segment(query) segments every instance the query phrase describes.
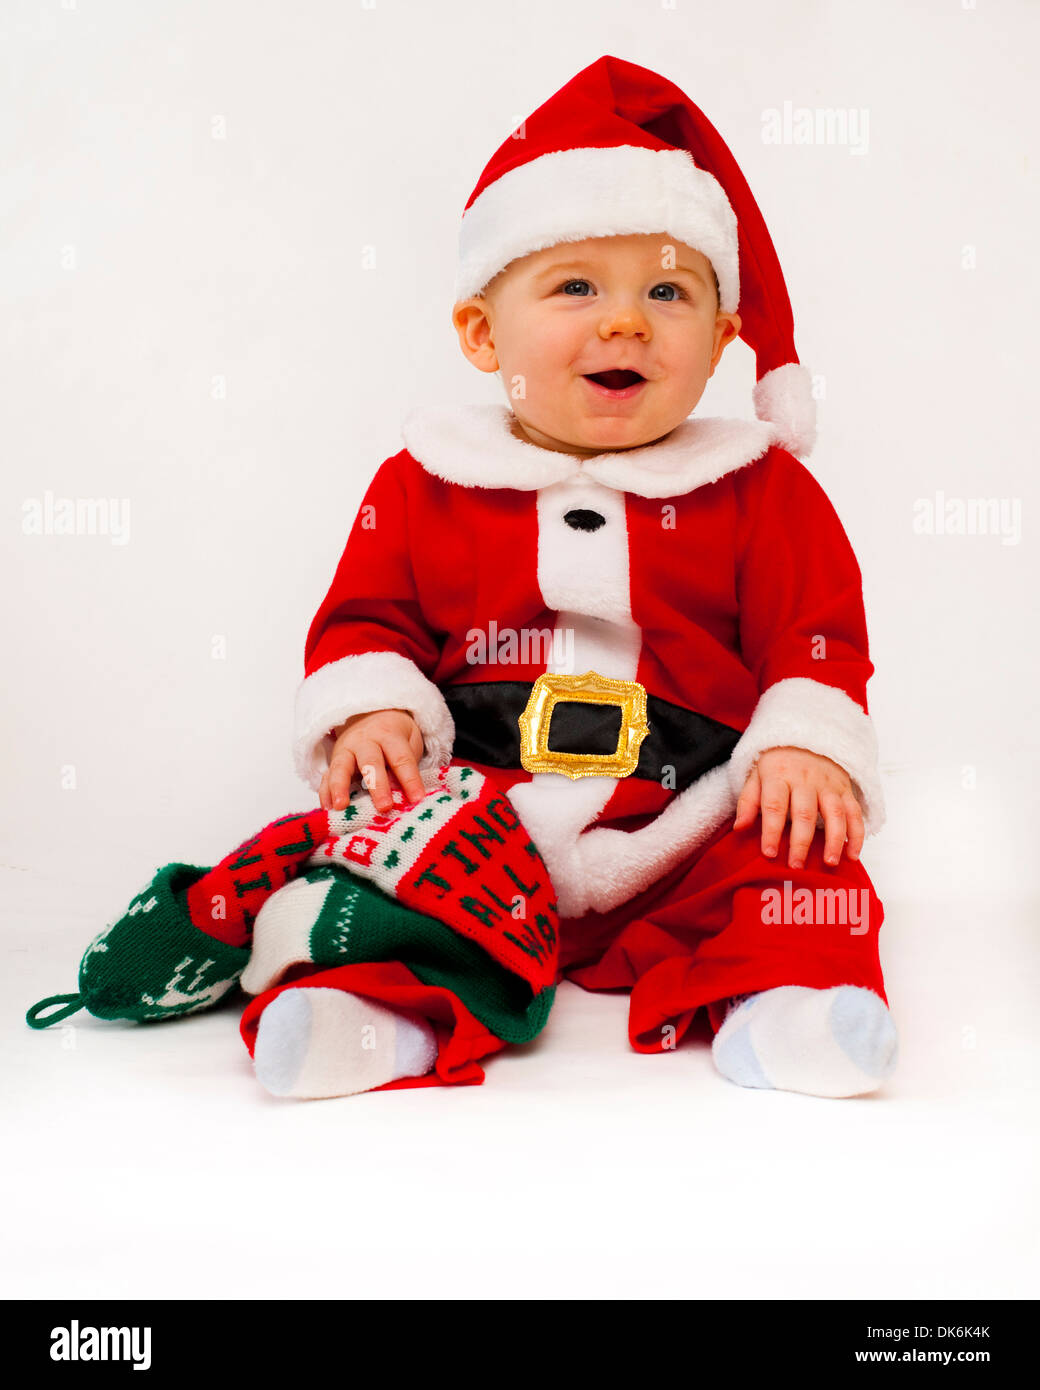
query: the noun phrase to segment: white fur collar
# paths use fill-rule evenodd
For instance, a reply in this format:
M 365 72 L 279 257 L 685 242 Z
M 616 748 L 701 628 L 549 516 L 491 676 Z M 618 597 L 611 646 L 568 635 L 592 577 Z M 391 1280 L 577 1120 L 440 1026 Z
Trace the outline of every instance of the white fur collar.
M 648 498 L 684 495 L 762 456 L 778 439 L 776 427 L 769 422 L 714 417 L 686 419 L 659 443 L 628 450 L 585 457 L 549 450 L 517 438 L 509 427 L 514 413 L 502 403 L 460 406 L 450 411 L 432 407 L 416 407 L 405 418 L 401 431 L 407 450 L 427 471 L 447 481 L 469 487 L 539 489 L 580 473 L 606 486 Z

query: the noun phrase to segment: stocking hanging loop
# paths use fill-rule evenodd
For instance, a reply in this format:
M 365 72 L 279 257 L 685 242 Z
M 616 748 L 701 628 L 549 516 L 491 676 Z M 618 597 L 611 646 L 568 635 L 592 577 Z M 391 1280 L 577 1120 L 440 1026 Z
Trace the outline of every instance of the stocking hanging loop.
M 42 1029 L 63 1020 L 83 1007 L 83 998 L 78 992 L 74 994 L 61 994 L 48 997 L 35 1004 L 27 1011 L 26 1022 L 35 1029 Z M 38 1018 L 40 1011 L 54 1004 L 62 1004 L 66 1006 L 42 1020 Z

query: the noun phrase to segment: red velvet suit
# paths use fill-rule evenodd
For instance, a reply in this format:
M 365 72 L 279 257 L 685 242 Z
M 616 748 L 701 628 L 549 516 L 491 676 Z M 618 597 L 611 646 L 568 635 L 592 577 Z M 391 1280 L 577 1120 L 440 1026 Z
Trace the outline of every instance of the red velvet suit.
M 845 767 L 864 806 L 868 834 L 879 829 L 885 815 L 865 688 L 871 673 L 859 567 L 833 506 L 808 470 L 775 443 L 768 423 L 691 419 L 656 446 L 587 459 L 540 449 L 513 436 L 505 406 L 412 412 L 404 429 L 406 448 L 382 463 L 367 491 L 330 587 L 310 626 L 297 705 L 295 756 L 300 775 L 316 789 L 332 744 L 327 732 L 353 713 L 389 707 L 410 708 L 424 736 L 423 769 L 455 760 L 454 725 L 441 692 L 468 682 L 531 682 L 544 671 L 587 671 L 643 684 L 649 695 L 728 726 L 740 736 L 729 758 L 685 787 L 635 776 L 580 778 L 474 763 L 507 792 L 549 867 L 561 911 L 562 972 L 585 987 L 631 989 L 629 1040 L 642 1052 L 675 1045 L 702 1004 L 717 1028 L 727 996 L 782 984 L 860 984 L 885 997 L 877 950 L 883 908 L 860 863 L 825 866 L 818 832 L 802 870 L 787 869 L 787 831 L 774 861 L 760 854 L 761 822 L 739 833 L 731 829 L 737 797 L 758 752 L 780 744 L 806 747 Z M 454 1001 L 420 985 L 403 966 L 389 964 L 326 971 L 320 981 L 419 1009 L 438 1021 L 441 1050 L 435 1072 L 421 1083 L 482 1080 L 479 1058 L 503 1045 Z M 770 920 L 762 905 L 764 887 L 837 890 L 851 905 L 845 920 Z M 242 1033 L 250 1043 L 270 990 L 248 1007 Z M 597 518 L 594 529 L 574 529 L 577 513 Z

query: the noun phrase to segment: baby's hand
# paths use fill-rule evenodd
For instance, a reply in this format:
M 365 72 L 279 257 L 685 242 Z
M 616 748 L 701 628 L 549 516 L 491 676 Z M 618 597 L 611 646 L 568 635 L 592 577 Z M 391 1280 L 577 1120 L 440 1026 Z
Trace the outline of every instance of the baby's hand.
M 389 811 L 393 804 L 390 787 L 388 768 L 392 769 L 405 794 L 415 803 L 427 794 L 417 767 L 425 746 L 422 735 L 410 712 L 399 709 L 389 709 L 351 716 L 339 729 L 328 768 L 322 779 L 319 790 L 320 805 L 326 809 L 343 809 L 349 801 L 352 779 L 358 773 L 379 812 Z
M 774 857 L 790 810 L 791 825 L 789 867 L 801 869 L 817 826 L 817 814 L 823 817 L 825 832 L 824 861 L 837 865 L 848 834 L 848 859 L 857 860 L 865 837 L 862 812 L 847 772 L 830 759 L 796 747 L 786 746 L 764 750 L 753 765 L 738 802 L 734 829 L 741 829 L 752 823 L 760 803 L 762 811 L 762 853 Z

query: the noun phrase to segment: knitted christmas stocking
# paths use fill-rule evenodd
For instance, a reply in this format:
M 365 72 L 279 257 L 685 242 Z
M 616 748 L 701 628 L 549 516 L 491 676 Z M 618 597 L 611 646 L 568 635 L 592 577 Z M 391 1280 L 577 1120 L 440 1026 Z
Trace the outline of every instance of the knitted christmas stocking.
M 506 967 L 473 938 L 438 917 L 412 909 L 331 858 L 326 863 L 308 869 L 264 904 L 255 923 L 252 956 L 239 981 L 244 992 L 255 996 L 292 977 L 299 977 L 335 966 L 373 961 L 400 961 L 423 983 L 450 989 L 496 1036 L 509 1043 L 529 1042 L 546 1023 L 556 988 L 550 983 L 536 989 L 529 979 Z
M 472 768 L 449 769 L 425 800 L 412 808 L 399 795 L 391 813 L 376 815 L 365 797 L 330 818 L 330 836 L 300 877 L 267 900 L 255 921 L 252 958 L 240 981 L 244 990 L 257 996 L 298 976 L 301 984 L 278 992 L 259 1015 L 253 1060 L 257 1078 L 272 1094 L 302 1099 L 351 1095 L 430 1070 L 438 1053 L 429 1021 L 336 988 L 308 987 L 305 976 L 341 965 L 393 960 L 407 967 L 422 983 L 450 990 L 498 1039 L 526 1043 L 545 1025 L 554 995 L 557 930 L 556 907 L 545 868 L 511 806 Z
M 95 936 L 80 961 L 78 993 L 51 996 L 34 1004 L 25 1017 L 30 1026 L 41 1030 L 84 1008 L 100 1019 L 140 1021 L 161 1020 L 210 1007 L 233 987 L 248 962 L 252 923 L 263 901 L 295 875 L 327 832 L 327 813 L 322 810 L 279 818 L 239 846 L 213 869 L 179 862 L 164 865 L 134 897 L 124 913 Z M 41 1017 L 53 1005 L 63 1006 Z
M 268 901 L 257 919 L 253 959 L 242 986 L 254 995 L 271 986 L 293 964 L 335 965 L 367 960 L 402 960 L 425 982 L 448 985 L 501 1037 L 500 1027 L 526 1042 L 530 1022 L 512 1023 L 518 1007 L 555 985 L 558 948 L 558 915 L 552 884 L 541 857 L 508 799 L 471 766 L 443 768 L 423 800 L 412 806 L 398 790 L 392 811 L 378 814 L 366 793 L 342 810 L 329 812 L 328 836 L 310 857 L 299 881 Z
M 318 810 L 280 818 L 246 841 L 212 869 L 175 862 L 162 867 L 117 920 L 103 930 L 89 946 L 80 965 L 78 994 L 49 996 L 32 1007 L 25 1018 L 32 1028 L 46 1028 L 84 1007 L 100 1019 L 161 1020 L 209 1007 L 235 985 L 249 961 L 253 927 L 264 904 L 305 870 L 336 865 L 379 890 L 363 899 L 375 925 L 362 952 L 403 950 L 401 933 L 417 928 L 416 917 L 398 918 L 389 936 L 383 898 L 441 922 L 452 933 L 436 942 L 426 932 L 415 959 L 431 953 L 427 969 L 478 975 L 477 964 L 491 959 L 489 1007 L 522 1012 L 555 984 L 558 921 L 550 877 L 510 802 L 473 768 L 441 768 L 425 798 L 413 807 L 398 790 L 393 811 L 379 815 L 366 792 L 341 811 Z M 519 1030 L 544 1020 L 553 997 L 549 991 Z M 476 946 L 480 955 L 458 959 L 455 935 Z M 43 1018 L 40 1013 L 54 1005 L 63 1006 Z M 440 949 L 449 963 L 438 967 Z

